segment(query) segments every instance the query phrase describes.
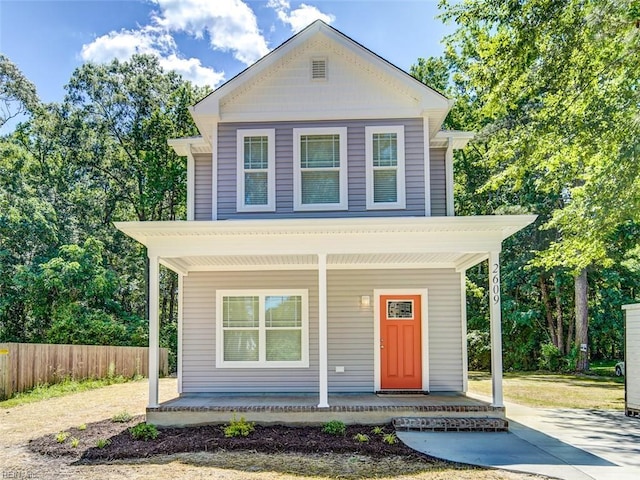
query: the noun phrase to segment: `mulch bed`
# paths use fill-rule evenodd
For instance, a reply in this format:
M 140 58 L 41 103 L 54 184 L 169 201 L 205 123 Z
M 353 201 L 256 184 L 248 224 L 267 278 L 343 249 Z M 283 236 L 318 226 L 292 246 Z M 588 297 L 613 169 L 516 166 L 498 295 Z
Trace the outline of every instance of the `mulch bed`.
M 54 433 L 30 441 L 29 447 L 32 451 L 49 456 L 64 457 L 82 462 L 102 462 L 119 459 L 146 458 L 159 455 L 168 455 L 187 452 L 252 451 L 270 454 L 278 453 L 322 454 L 327 453 L 363 455 L 374 458 L 389 456 L 405 456 L 428 461 L 429 459 L 411 449 L 398 440 L 394 445 L 383 442 L 383 436 L 374 434 L 371 426 L 348 426 L 344 437 L 323 433 L 321 427 L 260 426 L 256 424 L 255 431 L 246 437 L 225 437 L 223 430 L 224 426 L 219 425 L 181 428 L 162 428 L 157 439 L 145 441 L 133 439 L 127 429 L 143 421 L 143 417 L 135 417 L 128 422 L 118 423 L 109 420 L 88 424 L 85 429 L 67 428 L 68 438 L 59 444 Z M 366 434 L 370 439 L 366 442 L 359 442 L 353 437 L 357 434 Z M 96 446 L 98 440 L 107 440 L 111 443 L 101 449 Z M 391 433 L 395 430 L 390 424 L 384 427 L 385 433 Z M 71 439 L 77 438 L 78 444 L 74 449 Z

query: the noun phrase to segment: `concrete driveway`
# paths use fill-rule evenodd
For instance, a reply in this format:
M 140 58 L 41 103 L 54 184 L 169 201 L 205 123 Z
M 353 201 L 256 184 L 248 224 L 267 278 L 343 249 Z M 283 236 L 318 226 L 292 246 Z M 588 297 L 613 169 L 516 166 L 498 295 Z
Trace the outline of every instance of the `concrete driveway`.
M 507 403 L 506 407 L 510 425 L 510 433 L 399 432 L 398 437 L 413 448 L 432 456 L 458 462 L 533 473 L 569 480 L 640 480 L 640 419 L 626 417 L 622 411 L 608 411 L 561 409 L 538 409 Z

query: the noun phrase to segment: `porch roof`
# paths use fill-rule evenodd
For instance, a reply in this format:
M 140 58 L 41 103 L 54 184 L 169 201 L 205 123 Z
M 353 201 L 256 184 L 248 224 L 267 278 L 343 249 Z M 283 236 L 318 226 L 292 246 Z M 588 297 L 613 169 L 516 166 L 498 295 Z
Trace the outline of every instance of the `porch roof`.
M 146 246 L 149 256 L 157 256 L 163 264 L 175 271 L 185 274 L 191 271 L 216 270 L 294 269 L 317 269 L 317 253 L 327 254 L 327 269 L 363 268 L 453 268 L 463 270 L 486 259 L 489 251 L 500 251 L 502 241 L 534 221 L 536 215 L 505 215 L 500 216 L 447 217 L 340 218 L 336 219 L 280 219 L 201 221 L 121 222 L 115 224 L 118 229 Z

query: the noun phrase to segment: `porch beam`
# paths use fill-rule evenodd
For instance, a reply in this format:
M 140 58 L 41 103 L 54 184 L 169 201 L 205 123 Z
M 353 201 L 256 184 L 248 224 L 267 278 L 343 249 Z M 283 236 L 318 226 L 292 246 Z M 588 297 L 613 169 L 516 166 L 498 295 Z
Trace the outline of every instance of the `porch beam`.
M 148 294 L 149 302 L 148 309 L 149 319 L 149 369 L 148 373 L 149 383 L 149 408 L 153 408 L 159 405 L 158 385 L 159 383 L 159 260 L 157 256 L 149 256 Z
M 492 399 L 492 406 L 497 407 L 504 407 L 502 381 L 503 377 L 502 348 L 501 311 L 501 292 L 499 251 L 491 251 L 489 254 L 489 277 L 490 299 L 490 326 L 491 348 Z
M 318 297 L 319 305 L 318 309 L 319 313 L 319 401 L 318 408 L 329 408 L 328 397 L 328 329 L 327 306 L 327 253 L 321 253 L 316 256 L 318 256 Z

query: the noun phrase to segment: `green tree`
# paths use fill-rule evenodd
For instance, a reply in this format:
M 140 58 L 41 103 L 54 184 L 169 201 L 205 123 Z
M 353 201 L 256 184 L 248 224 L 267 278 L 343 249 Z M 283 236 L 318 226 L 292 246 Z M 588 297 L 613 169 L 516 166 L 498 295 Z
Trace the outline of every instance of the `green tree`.
M 529 266 L 546 272 L 560 267 L 574 276 L 575 288 L 575 347 L 587 343 L 587 271 L 612 265 L 610 242 L 626 222 L 639 222 L 640 208 L 638 142 L 640 124 L 637 120 L 637 106 L 640 102 L 637 80 L 640 76 L 640 64 L 636 60 L 640 39 L 637 1 L 526 0 L 519 2 L 491 2 L 471 0 L 462 3 L 442 2 L 445 20 L 456 21 L 457 30 L 447 41 L 447 54 L 452 61 L 458 81 L 463 84 L 477 109 L 478 126 L 487 149 L 483 156 L 493 174 L 487 186 L 495 191 L 505 184 L 518 196 L 528 189 L 551 200 L 552 209 L 544 227 L 554 232 L 546 249 L 541 249 Z M 585 352 L 577 357 L 576 369 L 587 369 L 587 356 Z
M 0 128 L 9 120 L 25 113 L 31 112 L 38 107 L 40 102 L 34 85 L 28 80 L 11 60 L 3 54 L 0 53 Z

